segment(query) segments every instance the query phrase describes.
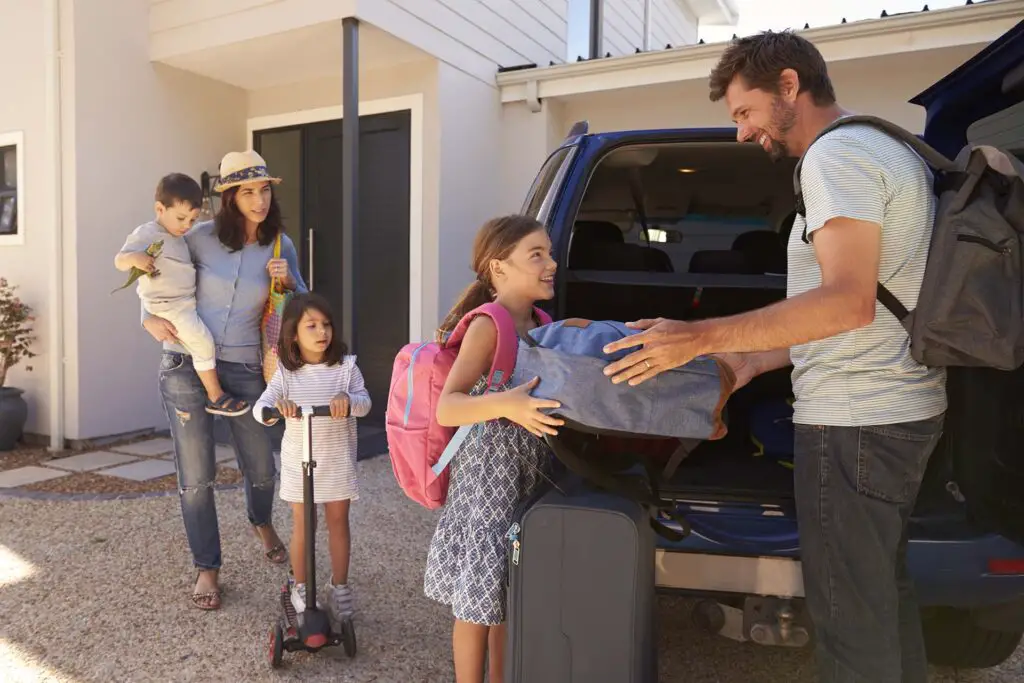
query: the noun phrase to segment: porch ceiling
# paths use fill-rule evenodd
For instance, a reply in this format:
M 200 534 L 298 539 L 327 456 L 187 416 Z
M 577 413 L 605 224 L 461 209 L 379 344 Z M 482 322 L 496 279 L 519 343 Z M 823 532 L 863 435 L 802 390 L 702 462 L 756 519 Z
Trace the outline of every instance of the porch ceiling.
M 158 61 L 165 64 L 249 90 L 254 90 L 332 76 L 342 77 L 342 27 L 340 21 L 332 21 L 252 39 L 167 57 Z M 360 71 L 369 71 L 427 59 L 429 55 L 384 31 L 362 22 L 359 35 Z

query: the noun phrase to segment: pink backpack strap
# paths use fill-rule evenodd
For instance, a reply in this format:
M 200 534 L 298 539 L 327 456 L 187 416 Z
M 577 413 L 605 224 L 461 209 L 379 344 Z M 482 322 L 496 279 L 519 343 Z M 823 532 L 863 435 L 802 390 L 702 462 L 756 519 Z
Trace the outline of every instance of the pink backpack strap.
M 488 389 L 510 377 L 514 369 L 518 350 L 518 336 L 511 314 L 501 305 L 495 302 L 490 302 L 475 308 L 463 317 L 445 341 L 445 347 L 460 345 L 472 320 L 480 315 L 485 315 L 493 320 L 498 332 L 495 352 L 488 378 Z M 541 309 L 534 307 L 535 315 L 542 325 L 551 323 L 551 317 Z

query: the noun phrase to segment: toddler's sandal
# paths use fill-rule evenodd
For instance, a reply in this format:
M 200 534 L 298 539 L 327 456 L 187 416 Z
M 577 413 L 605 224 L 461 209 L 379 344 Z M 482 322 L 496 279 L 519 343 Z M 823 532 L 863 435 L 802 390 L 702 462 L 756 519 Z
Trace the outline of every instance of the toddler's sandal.
M 216 415 L 231 417 L 243 415 L 249 412 L 251 407 L 246 401 L 233 397 L 225 392 L 217 401 L 213 402 L 208 399 L 206 403 L 206 412 Z

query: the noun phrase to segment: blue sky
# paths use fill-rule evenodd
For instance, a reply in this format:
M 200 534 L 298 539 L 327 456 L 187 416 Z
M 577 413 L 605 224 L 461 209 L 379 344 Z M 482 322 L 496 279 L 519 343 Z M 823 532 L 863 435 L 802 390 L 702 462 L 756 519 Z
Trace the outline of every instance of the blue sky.
M 810 23 L 812 28 L 839 23 L 844 17 L 849 21 L 879 17 L 883 9 L 890 14 L 901 12 L 921 10 L 926 3 L 931 10 L 965 5 L 965 0 L 886 0 L 882 2 L 874 0 L 816 0 L 812 2 L 805 0 L 737 0 L 740 18 L 738 26 L 732 27 L 702 26 L 699 34 L 707 43 L 730 39 L 733 33 L 745 35 L 765 29 L 802 29 L 805 23 Z

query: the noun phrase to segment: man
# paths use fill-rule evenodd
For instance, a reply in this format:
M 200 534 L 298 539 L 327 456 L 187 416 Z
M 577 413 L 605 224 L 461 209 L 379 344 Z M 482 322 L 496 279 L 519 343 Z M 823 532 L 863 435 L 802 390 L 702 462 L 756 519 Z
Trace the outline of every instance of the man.
M 838 683 L 926 683 L 927 669 L 917 606 L 905 564 L 907 525 L 929 457 L 939 438 L 946 406 L 944 372 L 919 365 L 910 357 L 908 336 L 896 319 L 876 299 L 876 282 L 881 281 L 911 310 L 915 307 L 924 271 L 935 208 L 929 169 L 908 147 L 874 128 L 858 124 L 833 130 L 809 147 L 825 126 L 848 112 L 839 107 L 822 56 L 812 44 L 795 34 L 769 32 L 732 42 L 710 76 L 711 100 L 724 100 L 738 128 L 738 141 L 759 143 L 773 158 L 805 155 L 801 178 L 807 218 L 797 217 L 789 240 L 788 299 L 771 306 L 732 317 L 689 323 L 661 320 L 632 323 L 643 332 L 608 347 L 605 351 L 642 347 L 606 369 L 615 382 L 639 383 L 701 355 L 714 353 L 735 370 L 740 387 L 759 374 L 793 364 L 795 443 L 795 488 L 807 608 L 815 628 L 822 681 Z

